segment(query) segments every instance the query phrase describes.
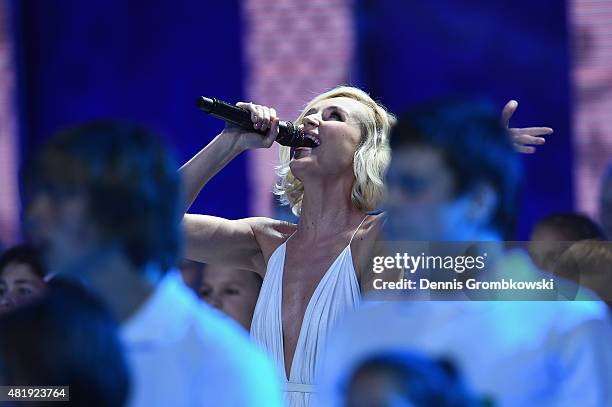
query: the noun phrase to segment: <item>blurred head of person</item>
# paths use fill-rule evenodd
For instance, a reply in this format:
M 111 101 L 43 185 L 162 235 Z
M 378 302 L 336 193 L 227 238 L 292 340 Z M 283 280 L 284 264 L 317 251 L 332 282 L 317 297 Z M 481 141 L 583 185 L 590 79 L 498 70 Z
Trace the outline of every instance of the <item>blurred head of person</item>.
M 586 215 L 573 213 L 561 213 L 549 215 L 545 217 L 535 224 L 530 236 L 529 252 L 535 264 L 543 270 L 552 271 L 559 258 L 566 249 L 571 246 L 573 242 L 589 239 L 594 240 L 605 240 L 605 236 L 600 226 L 598 225 Z
M 227 315 L 236 321 L 249 332 L 253 315 L 262 283 L 261 277 L 253 271 L 237 269 L 215 265 L 207 265 L 188 261 L 182 263 L 181 269 L 185 283 L 196 292 L 200 298 Z
M 420 355 L 404 352 L 390 352 L 369 357 L 357 367 L 348 380 L 345 395 L 345 407 L 427 407 L 431 406 L 442 407 L 468 407 L 485 406 L 484 402 L 471 394 L 461 379 L 455 367 L 447 362 L 436 361 Z
M 54 272 L 71 273 L 84 273 L 98 260 L 110 253 L 123 258 L 133 270 L 145 270 L 150 264 L 164 271 L 174 266 L 180 246 L 180 206 L 181 196 L 176 164 L 160 141 L 146 129 L 133 124 L 109 121 L 99 121 L 71 127 L 55 135 L 42 149 L 25 172 L 26 221 L 28 234 L 41 249 L 49 269 Z
M 597 240 L 583 240 L 571 244 L 560 256 L 554 264 L 554 268 L 551 271 L 557 275 L 574 282 L 593 291 L 603 300 L 609 305 L 612 305 L 612 242 Z
M 19 245 L 10 248 L 0 256 L 0 313 L 5 312 L 19 306 L 30 302 L 42 296 L 46 292 L 45 273 L 45 269 L 41 260 L 36 250 L 31 245 Z
M 202 284 L 204 267 L 203 263 L 186 259 L 182 259 L 179 263 L 179 269 L 181 273 L 184 283 L 192 290 L 197 294 Z
M 497 240 L 513 233 L 518 186 L 521 168 L 519 160 L 492 104 L 482 101 L 462 101 L 446 100 L 417 106 L 402 116 L 392 130 L 390 141 L 392 156 L 387 178 L 388 194 L 385 207 L 389 217 L 386 223 L 386 235 L 393 240 L 446 240 L 453 241 L 476 240 Z
M 59 288 L 54 287 L 40 300 L 24 306 L 0 318 L 0 384 L 12 386 L 69 386 L 70 405 L 82 406 L 121 406 L 126 404 L 129 388 L 128 370 L 118 336 L 117 324 L 98 299 L 78 286 L 63 285 Z M 51 405 L 64 405 L 65 403 L 47 403 Z
M 599 211 L 600 213 L 600 219 L 604 232 L 608 239 L 612 239 L 612 162 L 608 167 L 604 175 L 601 186 Z

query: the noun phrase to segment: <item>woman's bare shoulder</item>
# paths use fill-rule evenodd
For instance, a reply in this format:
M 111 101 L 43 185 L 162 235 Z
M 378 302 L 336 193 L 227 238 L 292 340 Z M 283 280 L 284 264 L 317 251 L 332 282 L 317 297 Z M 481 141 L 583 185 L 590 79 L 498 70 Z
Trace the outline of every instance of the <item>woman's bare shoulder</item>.
M 382 233 L 383 227 L 386 221 L 387 217 L 385 212 L 368 213 L 368 217 L 364 223 L 362 227 L 362 240 L 375 241 L 379 239 Z
M 288 222 L 265 217 L 253 217 L 248 219 L 249 224 L 250 224 L 267 264 L 267 262 L 272 253 L 296 231 L 298 225 Z
M 359 280 L 361 281 L 361 277 L 366 270 L 368 270 L 371 262 L 371 258 L 376 249 L 377 244 L 382 238 L 382 232 L 386 216 L 384 212 L 370 214 L 356 235 L 352 243 L 353 251 L 353 263 Z

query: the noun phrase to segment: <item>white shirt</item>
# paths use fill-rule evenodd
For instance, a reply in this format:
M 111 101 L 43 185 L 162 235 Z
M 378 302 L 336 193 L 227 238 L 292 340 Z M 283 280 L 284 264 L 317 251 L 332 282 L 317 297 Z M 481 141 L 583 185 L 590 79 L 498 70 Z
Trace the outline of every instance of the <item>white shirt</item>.
M 270 362 L 249 340 L 247 336 L 234 323 L 206 304 L 201 302 L 183 283 L 177 272 L 171 272 L 163 278 L 152 295 L 136 313 L 121 328 L 121 336 L 131 374 L 131 393 L 129 405 L 133 407 L 176 406 L 281 406 L 279 378 Z
M 455 363 L 471 388 L 478 395 L 489 395 L 500 406 L 568 406 L 595 407 L 612 406 L 612 332 L 609 315 L 605 304 L 599 301 L 499 301 L 495 302 L 473 301 L 393 301 L 367 304 L 350 316 L 331 334 L 319 381 L 323 406 L 340 405 L 342 395 L 340 390 L 349 373 L 365 358 L 381 351 L 417 351 L 436 357 L 446 357 Z

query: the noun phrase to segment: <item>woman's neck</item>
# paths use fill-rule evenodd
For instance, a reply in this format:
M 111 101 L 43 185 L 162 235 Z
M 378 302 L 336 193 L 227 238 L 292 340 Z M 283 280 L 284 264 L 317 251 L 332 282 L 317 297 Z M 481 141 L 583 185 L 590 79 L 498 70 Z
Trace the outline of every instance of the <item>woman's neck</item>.
M 353 180 L 341 181 L 336 180 L 332 183 L 304 183 L 304 193 L 298 227 L 298 233 L 307 240 L 336 235 L 340 231 L 356 227 L 356 223 L 362 220 L 365 214 L 354 205 L 351 198 Z

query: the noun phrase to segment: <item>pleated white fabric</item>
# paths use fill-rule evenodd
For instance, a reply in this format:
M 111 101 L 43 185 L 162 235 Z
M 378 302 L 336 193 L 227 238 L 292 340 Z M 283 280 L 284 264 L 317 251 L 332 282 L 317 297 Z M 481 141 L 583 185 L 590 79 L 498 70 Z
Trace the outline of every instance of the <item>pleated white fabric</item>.
M 307 306 L 301 327 L 288 381 L 286 379 L 284 357 L 282 317 L 282 286 L 287 240 L 275 250 L 268 262 L 267 269 L 256 306 L 251 327 L 251 338 L 268 353 L 286 381 L 284 396 L 287 405 L 293 407 L 308 407 L 314 403 L 315 395 L 314 381 L 316 376 L 317 362 L 324 348 L 329 333 L 342 316 L 347 312 L 357 307 L 362 297 L 353 264 L 350 245 L 359 227 L 364 223 L 365 217 L 353 234 L 348 244 L 331 265 L 317 286 Z

